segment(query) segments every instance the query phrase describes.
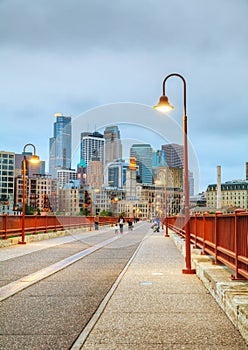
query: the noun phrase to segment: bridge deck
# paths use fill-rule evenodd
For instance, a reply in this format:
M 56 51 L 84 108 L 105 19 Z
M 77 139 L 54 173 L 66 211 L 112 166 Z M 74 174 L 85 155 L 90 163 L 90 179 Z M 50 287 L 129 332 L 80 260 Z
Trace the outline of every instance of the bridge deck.
M 105 262 L 115 253 L 114 263 L 119 264 L 119 259 L 124 261 L 124 256 L 120 256 L 120 251 L 125 249 L 129 252 L 132 245 L 137 244 L 136 240 L 132 241 L 128 236 L 139 237 L 141 238 L 147 233 L 141 244 L 117 279 L 72 347 L 67 345 L 59 345 L 59 349 L 127 349 L 157 349 L 224 350 L 247 349 L 247 345 L 244 339 L 205 287 L 197 275 L 185 275 L 181 272 L 184 265 L 184 258 L 171 238 L 164 238 L 164 231 L 153 233 L 148 224 L 138 224 L 133 232 L 128 233 L 111 244 L 119 244 L 117 252 L 109 251 L 101 261 Z M 32 345 L 27 341 L 34 331 L 36 342 L 40 332 L 33 328 L 26 330 L 24 334 L 14 334 L 11 325 L 18 321 L 3 319 L 5 313 L 1 312 L 0 321 L 1 325 L 0 344 L 0 349 L 7 349 L 6 345 L 8 341 L 12 349 L 32 349 Z M 35 247 L 35 243 L 29 243 L 24 246 L 6 248 L 0 249 L 0 261 L 5 262 L 20 258 L 22 248 L 27 256 L 31 253 L 33 258 L 35 251 L 55 246 L 56 239 L 41 242 Z M 41 333 L 44 345 L 38 349 L 56 349 L 56 342 L 49 343 L 50 334 L 48 329 L 47 334 Z M 21 310 L 16 309 L 19 302 L 12 295 L 8 300 L 8 305 L 15 304 L 15 315 L 20 315 Z M 57 243 L 70 244 L 76 236 L 58 238 Z M 68 293 L 75 298 L 75 291 L 67 284 L 65 299 L 70 297 Z M 104 239 L 109 238 L 108 234 L 113 235 L 113 230 L 104 233 Z M 34 297 L 33 292 L 26 292 L 26 298 Z M 57 280 L 61 283 L 61 277 L 56 277 L 50 286 Z M 6 304 L 2 300 L 2 309 L 4 312 Z M 85 249 L 88 243 L 84 232 Z M 36 294 L 41 293 L 36 285 Z M 34 320 L 28 320 L 32 323 L 39 324 Z M 93 256 L 88 266 L 94 262 Z M 40 317 L 33 312 L 32 317 Z M 19 336 L 20 341 L 19 346 L 16 340 Z M 58 331 L 58 338 L 63 337 Z M 55 319 L 57 323 L 57 315 L 53 315 Z M 100 262 L 100 252 L 97 258 Z M 73 311 L 69 317 L 73 318 Z M 27 321 L 20 318 L 20 322 Z M 81 268 L 86 265 L 77 265 Z M 88 235 L 94 235 L 94 231 Z M 248 295 L 244 291 L 243 296 Z M 8 340 L 14 338 L 13 342 Z M 64 278 L 68 278 L 66 273 Z M 49 302 L 48 307 L 52 307 Z

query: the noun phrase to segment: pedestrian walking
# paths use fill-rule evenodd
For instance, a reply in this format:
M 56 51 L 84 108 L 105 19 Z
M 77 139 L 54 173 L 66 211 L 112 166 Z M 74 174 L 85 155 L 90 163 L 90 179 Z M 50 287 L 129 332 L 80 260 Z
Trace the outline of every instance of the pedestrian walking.
M 124 220 L 123 216 L 120 216 L 118 222 L 119 220 L 119 226 L 121 235 L 123 232 Z
M 99 228 L 99 215 L 96 215 L 94 219 L 95 229 L 96 230 L 100 229 Z
M 131 220 L 126 221 L 128 222 L 128 228 L 131 232 L 133 229 L 133 224 Z
M 119 229 L 117 222 L 114 226 L 114 230 L 115 234 L 118 234 L 119 230 Z

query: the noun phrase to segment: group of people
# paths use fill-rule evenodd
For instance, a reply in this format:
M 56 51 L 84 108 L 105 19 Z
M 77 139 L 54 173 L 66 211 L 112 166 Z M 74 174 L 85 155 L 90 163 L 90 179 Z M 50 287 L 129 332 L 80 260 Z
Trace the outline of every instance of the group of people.
M 120 216 L 117 223 L 115 224 L 114 229 L 116 234 L 120 232 L 121 234 L 123 233 L 124 225 L 125 221 L 123 216 Z M 127 220 L 128 228 L 128 230 L 132 231 L 133 229 L 133 224 L 132 220 Z
M 123 216 L 121 215 L 118 220 L 118 222 L 114 225 L 114 229 L 115 233 L 119 233 L 120 231 L 121 235 L 123 233 L 124 225 L 125 221 Z M 132 231 L 133 229 L 133 223 L 138 221 L 127 219 L 128 230 Z M 94 219 L 95 230 L 98 230 L 99 228 L 99 215 L 96 215 Z

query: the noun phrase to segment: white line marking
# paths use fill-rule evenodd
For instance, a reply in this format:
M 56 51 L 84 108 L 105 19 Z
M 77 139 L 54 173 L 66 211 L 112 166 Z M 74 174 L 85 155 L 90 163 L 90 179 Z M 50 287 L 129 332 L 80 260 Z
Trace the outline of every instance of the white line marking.
M 59 271 L 74 263 L 84 257 L 109 244 L 118 239 L 120 237 L 114 237 L 107 240 L 97 244 L 94 246 L 84 250 L 69 257 L 47 267 L 36 272 L 21 278 L 4 286 L 0 288 L 0 301 L 2 301 L 22 290 Z

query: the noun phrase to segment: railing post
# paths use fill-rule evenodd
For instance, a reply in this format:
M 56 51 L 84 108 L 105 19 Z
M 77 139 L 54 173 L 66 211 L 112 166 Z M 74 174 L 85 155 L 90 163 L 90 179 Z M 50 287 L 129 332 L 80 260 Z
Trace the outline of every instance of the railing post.
M 35 214 L 35 227 L 34 234 L 37 234 L 37 214 Z
M 206 254 L 205 251 L 205 240 L 206 234 L 205 236 L 206 226 L 206 217 L 208 214 L 209 213 L 205 212 L 203 214 L 203 245 L 201 253 L 201 255 L 205 255 Z
M 58 217 L 54 216 L 54 232 L 58 231 L 57 230 L 57 218 Z
M 195 237 L 195 242 L 193 248 L 195 248 L 196 250 L 197 246 L 197 213 L 195 213 L 194 216 L 194 232 L 195 235 L 194 239 Z
M 46 213 L 45 218 L 45 233 L 49 232 L 48 231 L 48 218 Z
M 8 225 L 7 226 L 8 222 L 8 217 L 7 219 L 8 215 L 9 214 L 5 214 L 3 215 L 4 221 L 3 219 L 4 223 L 3 227 L 4 229 L 4 235 L 3 239 L 7 239 L 7 235 Z
M 92 218 L 90 216 L 90 231 L 92 231 L 92 225 L 93 227 L 92 222 Z
M 165 232 L 165 237 L 169 237 L 168 228 L 168 219 L 167 214 L 166 212 L 165 223 L 165 230 L 166 234 Z
M 238 221 L 239 213 L 245 212 L 245 210 L 243 209 L 236 209 L 234 213 L 235 226 L 234 231 L 234 244 L 235 262 L 235 276 L 231 276 L 233 280 L 234 279 L 241 279 L 238 272 Z
M 217 264 L 218 262 L 217 263 L 218 251 L 218 240 L 219 242 L 218 237 L 219 239 L 218 234 L 218 221 L 217 223 L 218 219 L 218 215 L 222 214 L 222 212 L 218 211 L 215 213 L 214 224 L 214 238 L 215 248 L 214 259 L 213 264 Z

